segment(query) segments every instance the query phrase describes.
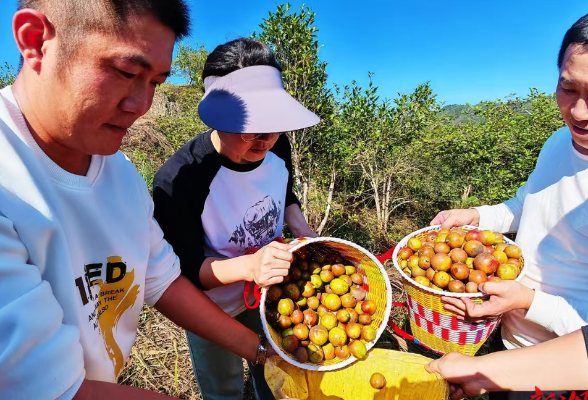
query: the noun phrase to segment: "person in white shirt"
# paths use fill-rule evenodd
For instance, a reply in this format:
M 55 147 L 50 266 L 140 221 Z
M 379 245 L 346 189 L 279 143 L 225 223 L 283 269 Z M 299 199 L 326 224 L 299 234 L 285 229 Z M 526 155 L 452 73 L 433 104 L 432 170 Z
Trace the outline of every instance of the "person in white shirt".
M 511 349 L 533 345 L 580 329 L 588 320 L 588 297 L 585 292 L 588 282 L 588 14 L 578 20 L 565 34 L 558 57 L 559 78 L 556 91 L 557 102 L 566 126 L 553 134 L 544 145 L 539 155 L 535 169 L 515 197 L 499 205 L 442 211 L 430 223 L 448 227 L 468 224 L 500 232 L 517 232 L 516 242 L 524 249 L 526 274 L 521 284 L 514 282 L 486 283 L 481 290 L 491 295 L 490 301 L 475 306 L 471 301 L 445 298 L 446 308 L 462 316 L 473 318 L 503 314 L 501 332 L 504 348 Z M 529 393 L 519 395 L 491 395 L 491 398 L 529 398 Z
M 0 399 L 162 399 L 168 396 L 114 384 L 134 344 L 140 311 L 144 302 L 153 306 L 178 325 L 253 362 L 263 363 L 268 345 L 258 336 L 225 313 L 180 273 L 179 260 L 153 217 L 153 204 L 145 183 L 131 162 L 118 151 L 127 129 L 150 108 L 156 86 L 165 81 L 169 73 L 175 41 L 188 33 L 188 10 L 183 0 L 22 0 L 13 18 L 13 33 L 22 57 L 22 67 L 13 85 L 0 90 Z

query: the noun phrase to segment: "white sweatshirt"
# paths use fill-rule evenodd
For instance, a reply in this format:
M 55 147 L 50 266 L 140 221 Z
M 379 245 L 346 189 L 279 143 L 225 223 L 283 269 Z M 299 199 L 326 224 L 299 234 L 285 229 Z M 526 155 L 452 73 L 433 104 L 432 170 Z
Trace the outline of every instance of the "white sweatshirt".
M 60 168 L 40 149 L 28 130 L 11 90 L 8 86 L 0 91 L 0 399 L 71 399 L 84 379 L 115 382 L 129 354 L 135 339 L 139 314 L 144 301 L 152 306 L 179 275 L 179 262 L 152 216 L 153 205 L 145 183 L 130 161 L 120 152 L 112 156 L 93 156 L 87 176 L 73 175 Z
M 502 321 L 502 337 L 507 348 L 523 347 L 545 341 L 581 328 L 588 319 L 588 158 L 573 148 L 570 130 L 566 127 L 556 132 L 550 137 L 541 150 L 535 169 L 515 197 L 499 205 L 477 207 L 480 214 L 480 228 L 504 232 L 517 232 L 516 242 L 521 246 L 526 256 L 525 263 L 526 275 L 521 282 L 535 290 L 534 301 L 528 311 L 516 310 L 504 315 Z

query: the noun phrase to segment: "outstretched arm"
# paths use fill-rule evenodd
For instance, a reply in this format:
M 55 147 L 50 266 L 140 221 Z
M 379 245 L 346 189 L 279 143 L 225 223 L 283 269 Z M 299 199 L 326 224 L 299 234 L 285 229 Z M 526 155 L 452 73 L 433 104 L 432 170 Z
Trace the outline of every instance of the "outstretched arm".
M 76 400 L 103 400 L 105 399 L 112 400 L 170 400 L 174 398 L 162 394 L 133 387 L 106 382 L 87 380 L 85 380 L 73 399 Z
M 579 390 L 588 389 L 588 360 L 586 348 L 586 339 L 582 331 L 578 331 L 537 345 L 519 349 L 503 351 L 477 357 L 472 357 L 457 353 L 449 353 L 440 359 L 436 360 L 425 366 L 427 371 L 441 374 L 446 380 L 455 385 L 452 389 L 452 399 L 458 399 L 468 396 L 476 396 L 488 391 L 533 391 L 536 386 L 545 391 L 567 390 L 574 389 Z
M 177 325 L 250 361 L 255 362 L 259 341 L 258 335 L 244 326 L 221 309 L 201 291 L 184 277 L 180 275 L 167 289 L 155 305 L 155 308 Z

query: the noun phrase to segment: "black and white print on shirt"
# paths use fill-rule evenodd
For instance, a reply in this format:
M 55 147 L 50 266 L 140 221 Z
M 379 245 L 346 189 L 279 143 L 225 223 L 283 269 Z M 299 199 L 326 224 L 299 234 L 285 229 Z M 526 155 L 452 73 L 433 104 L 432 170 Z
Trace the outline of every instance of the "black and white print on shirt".
M 258 248 L 263 246 L 270 242 L 275 236 L 276 228 L 277 230 L 280 215 L 281 205 L 281 201 L 276 202 L 268 195 L 247 209 L 242 222 L 236 229 L 229 240 L 240 246 L 245 250 L 251 248 Z

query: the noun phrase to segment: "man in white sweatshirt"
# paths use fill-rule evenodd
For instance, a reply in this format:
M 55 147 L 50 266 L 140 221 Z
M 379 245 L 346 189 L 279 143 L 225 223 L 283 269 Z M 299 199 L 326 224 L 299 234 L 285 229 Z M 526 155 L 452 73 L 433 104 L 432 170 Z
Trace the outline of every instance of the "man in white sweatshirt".
M 0 90 L 0 399 L 122 399 L 152 399 L 168 397 L 115 383 L 134 342 L 142 303 L 151 304 L 175 323 L 258 364 L 265 359 L 265 341 L 222 311 L 180 273 L 179 262 L 152 216 L 153 205 L 144 181 L 129 160 L 117 150 L 129 126 L 150 108 L 156 86 L 169 76 L 174 42 L 188 33 L 188 12 L 183 0 L 22 0 L 13 19 L 14 38 L 24 60 L 14 85 Z M 287 244 L 259 254 L 259 263 L 288 265 L 291 258 Z
M 489 301 L 476 306 L 472 301 L 445 298 L 446 308 L 462 316 L 477 318 L 504 313 L 501 332 L 504 348 L 510 349 L 532 345 L 578 330 L 588 322 L 588 298 L 586 290 L 588 286 L 588 15 L 579 19 L 565 34 L 558 57 L 559 78 L 556 93 L 559 108 L 567 126 L 554 133 L 544 145 L 539 155 L 535 169 L 513 199 L 498 205 L 446 211 L 440 212 L 430 223 L 448 227 L 469 224 L 500 232 L 517 232 L 516 241 L 526 252 L 524 286 L 515 282 L 485 283 L 481 290 L 492 295 Z M 507 394 L 492 394 L 490 398 L 529 399 L 533 393 Z

